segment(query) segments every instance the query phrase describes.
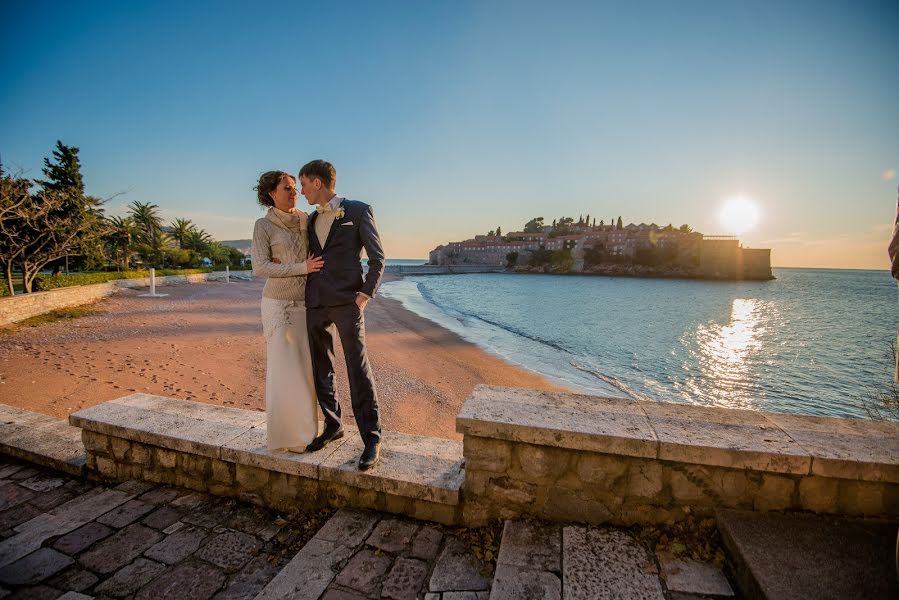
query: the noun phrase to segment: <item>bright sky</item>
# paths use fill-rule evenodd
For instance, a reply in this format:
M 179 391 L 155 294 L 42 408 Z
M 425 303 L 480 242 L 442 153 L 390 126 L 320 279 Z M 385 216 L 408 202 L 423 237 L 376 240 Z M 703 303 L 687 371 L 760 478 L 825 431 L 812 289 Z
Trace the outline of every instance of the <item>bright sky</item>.
M 276 168 L 294 172 L 309 159 L 326 158 L 337 166 L 339 194 L 372 203 L 389 258 L 420 258 L 436 245 L 493 229 L 516 230 L 531 218 L 589 215 L 628 222 L 686 223 L 707 234 L 724 233 L 717 216 L 728 199 L 747 195 L 759 206 L 759 225 L 743 235 L 744 245 L 771 248 L 775 266 L 887 268 L 886 245 L 894 213 L 899 162 L 899 2 L 879 2 L 523 2 L 491 1 L 267 3 L 263 9 L 246 2 L 19 2 L 0 3 L 0 157 L 7 168 L 19 167 L 34 179 L 57 139 L 79 147 L 88 193 L 109 198 L 108 212 L 119 215 L 131 200 L 159 204 L 165 218 L 188 217 L 219 239 L 249 238 L 259 211 L 251 188 L 262 171 Z

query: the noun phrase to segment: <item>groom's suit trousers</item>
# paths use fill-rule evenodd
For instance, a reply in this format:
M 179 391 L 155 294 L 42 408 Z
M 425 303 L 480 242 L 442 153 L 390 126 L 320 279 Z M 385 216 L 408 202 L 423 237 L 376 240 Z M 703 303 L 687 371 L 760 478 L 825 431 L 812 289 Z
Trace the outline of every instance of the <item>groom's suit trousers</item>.
M 325 421 L 325 429 L 334 430 L 341 425 L 341 409 L 336 397 L 334 381 L 334 356 L 333 337 L 335 329 L 340 338 L 346 364 L 353 410 L 357 426 L 364 443 L 368 446 L 381 441 L 381 427 L 377 397 L 371 367 L 366 353 L 364 317 L 356 303 L 342 305 L 308 308 L 306 313 L 316 392 Z

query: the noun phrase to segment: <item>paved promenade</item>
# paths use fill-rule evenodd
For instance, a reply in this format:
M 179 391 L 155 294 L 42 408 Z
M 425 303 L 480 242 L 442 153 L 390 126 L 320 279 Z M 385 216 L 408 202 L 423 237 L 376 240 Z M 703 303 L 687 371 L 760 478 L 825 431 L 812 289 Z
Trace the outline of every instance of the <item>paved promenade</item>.
M 0 590 L 0 598 L 42 599 L 97 597 L 146 599 L 173 598 L 253 598 L 297 553 L 335 511 L 326 510 L 292 516 L 225 498 L 219 498 L 186 490 L 133 481 L 114 486 L 103 485 L 6 459 L 0 461 Z

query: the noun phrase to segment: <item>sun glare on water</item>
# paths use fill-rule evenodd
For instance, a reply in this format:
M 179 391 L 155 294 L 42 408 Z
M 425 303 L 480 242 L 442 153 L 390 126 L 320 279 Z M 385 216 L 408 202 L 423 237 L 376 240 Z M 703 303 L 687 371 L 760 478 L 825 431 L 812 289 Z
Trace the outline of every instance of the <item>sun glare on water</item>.
M 729 234 L 739 235 L 751 230 L 757 225 L 760 216 L 760 212 L 756 203 L 746 196 L 738 196 L 727 201 L 720 213 L 720 222 Z

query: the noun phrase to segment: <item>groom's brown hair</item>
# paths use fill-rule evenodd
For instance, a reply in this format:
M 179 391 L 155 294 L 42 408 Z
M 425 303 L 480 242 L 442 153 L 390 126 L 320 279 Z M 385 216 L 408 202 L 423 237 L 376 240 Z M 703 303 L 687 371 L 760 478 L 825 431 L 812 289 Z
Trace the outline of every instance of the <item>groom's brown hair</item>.
M 336 170 L 332 164 L 324 160 L 312 160 L 306 164 L 300 169 L 299 176 L 309 179 L 314 178 L 319 178 L 326 187 L 333 192 L 336 181 Z

